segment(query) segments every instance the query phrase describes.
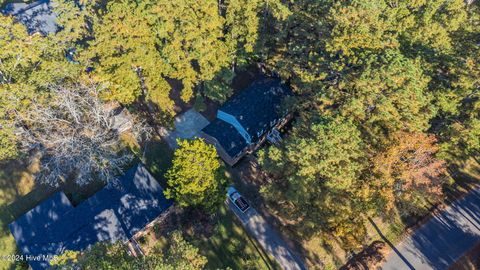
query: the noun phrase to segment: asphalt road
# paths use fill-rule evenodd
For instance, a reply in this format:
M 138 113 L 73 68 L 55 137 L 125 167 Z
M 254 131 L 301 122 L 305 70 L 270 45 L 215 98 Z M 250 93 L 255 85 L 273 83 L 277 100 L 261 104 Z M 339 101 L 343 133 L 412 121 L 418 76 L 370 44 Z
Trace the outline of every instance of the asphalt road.
M 273 257 L 284 270 L 302 270 L 307 269 L 299 259 L 294 257 L 293 253 L 289 249 L 285 242 L 281 238 L 278 234 L 256 210 L 251 207 L 243 214 L 230 200 L 226 200 L 229 207 L 236 215 L 240 220 L 244 226 L 250 233 L 252 236 L 256 238 L 265 251 Z
M 433 269 L 437 270 L 446 269 L 453 263 L 463 254 L 480 242 L 480 188 L 472 191 L 465 197 L 453 203 L 439 214 L 418 229 L 409 237 L 399 244 L 395 248 L 387 258 L 381 269 L 386 270 L 414 269 L 418 270 L 429 269 Z

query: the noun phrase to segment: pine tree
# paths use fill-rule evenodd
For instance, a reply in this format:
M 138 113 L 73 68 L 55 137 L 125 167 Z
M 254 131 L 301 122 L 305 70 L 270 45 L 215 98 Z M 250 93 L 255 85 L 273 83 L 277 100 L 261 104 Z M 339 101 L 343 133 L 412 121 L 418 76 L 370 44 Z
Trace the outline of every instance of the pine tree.
M 434 116 L 434 109 L 431 105 L 432 96 L 428 91 L 429 78 L 423 74 L 418 61 L 406 58 L 397 50 L 392 51 L 388 50 L 381 54 L 367 54 L 362 60 L 362 66 L 345 70 L 342 78 L 332 85 L 328 84 L 324 90 L 331 104 L 338 107 L 337 110 L 346 117 L 355 120 L 369 137 L 369 141 L 376 143 L 384 141 L 389 135 L 401 130 L 414 131 L 425 131 L 429 126 L 429 120 Z
M 167 183 L 169 187 L 165 191 L 165 195 L 169 198 L 173 198 L 181 207 L 193 206 L 202 207 L 210 211 L 224 199 L 224 186 L 225 180 L 221 173 L 221 165 L 215 149 L 212 145 L 207 144 L 201 139 L 197 139 L 192 141 L 186 140 L 178 140 L 179 148 L 174 152 L 173 164 L 166 174 Z
M 173 1 L 134 1 L 126 0 L 109 3 L 103 11 L 93 18 L 93 39 L 85 50 L 85 58 L 92 63 L 97 80 L 107 83 L 110 91 L 104 97 L 108 99 L 114 99 L 126 104 L 134 102 L 138 97 L 143 95 L 166 112 L 173 112 L 173 102 L 169 96 L 172 89 L 166 79 L 175 79 L 181 81 L 183 86 L 181 96 L 184 101 L 189 101 L 193 95 L 193 89 L 199 82 L 212 80 L 216 74 L 231 63 L 231 53 L 224 41 L 224 18 L 220 16 L 217 2 L 212 0 L 201 2 L 191 0 Z
M 271 147 L 259 153 L 260 161 L 264 168 L 278 180 L 272 185 L 264 187 L 262 192 L 272 203 L 277 204 L 281 215 L 296 225 L 296 231 L 304 233 L 306 237 L 315 233 L 322 232 L 334 235 L 341 239 L 345 247 L 355 247 L 359 245 L 365 235 L 363 224 L 360 213 L 364 204 L 361 199 L 364 184 L 360 177 L 365 168 L 366 154 L 365 146 L 360 137 L 360 133 L 352 122 L 342 118 L 320 117 L 314 115 L 296 123 L 291 133 L 281 147 Z

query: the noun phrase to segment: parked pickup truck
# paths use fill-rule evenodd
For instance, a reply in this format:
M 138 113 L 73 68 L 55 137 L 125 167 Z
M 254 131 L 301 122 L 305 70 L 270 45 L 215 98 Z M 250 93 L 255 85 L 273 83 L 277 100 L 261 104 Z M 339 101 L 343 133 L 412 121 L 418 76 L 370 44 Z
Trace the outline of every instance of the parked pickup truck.
M 227 194 L 230 201 L 243 213 L 247 211 L 250 207 L 250 206 L 247 202 L 234 187 L 229 187 L 227 191 Z

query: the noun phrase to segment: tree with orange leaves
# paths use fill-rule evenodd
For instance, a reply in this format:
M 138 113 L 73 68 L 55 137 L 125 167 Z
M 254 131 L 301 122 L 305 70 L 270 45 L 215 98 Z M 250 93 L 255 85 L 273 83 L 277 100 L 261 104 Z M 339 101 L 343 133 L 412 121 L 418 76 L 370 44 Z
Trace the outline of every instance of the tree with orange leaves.
M 414 133 L 400 132 L 394 135 L 395 142 L 385 149 L 386 150 L 374 157 L 373 162 L 375 176 L 377 179 L 374 184 L 389 212 L 396 207 L 401 215 L 416 214 L 420 213 L 428 209 L 433 204 L 439 201 L 443 195 L 442 190 L 442 185 L 446 180 L 446 163 L 442 160 L 436 159 L 436 154 L 439 149 L 436 143 L 437 141 L 433 135 L 429 135 L 422 133 Z

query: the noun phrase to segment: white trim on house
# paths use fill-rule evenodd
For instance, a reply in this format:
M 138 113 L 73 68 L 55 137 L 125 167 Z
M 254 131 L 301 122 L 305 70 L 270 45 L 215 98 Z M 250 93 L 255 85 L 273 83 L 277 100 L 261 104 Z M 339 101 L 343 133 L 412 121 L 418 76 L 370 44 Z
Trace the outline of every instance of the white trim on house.
M 246 144 L 251 144 L 252 142 L 251 136 L 248 133 L 244 128 L 238 121 L 235 117 L 230 114 L 224 112 L 220 110 L 218 110 L 217 114 L 217 118 L 222 120 L 232 125 L 239 133 L 245 140 L 248 143 Z

